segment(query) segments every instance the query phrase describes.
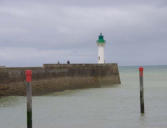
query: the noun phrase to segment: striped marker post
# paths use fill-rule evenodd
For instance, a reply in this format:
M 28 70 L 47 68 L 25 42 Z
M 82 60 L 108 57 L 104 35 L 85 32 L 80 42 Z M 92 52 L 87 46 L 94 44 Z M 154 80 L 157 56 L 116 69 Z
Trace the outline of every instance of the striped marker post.
M 25 71 L 26 79 L 26 87 L 27 101 L 27 128 L 32 128 L 32 89 L 31 85 L 32 75 L 32 71 L 31 70 L 27 70 Z
M 139 67 L 139 72 L 140 86 L 140 110 L 143 115 L 144 113 L 144 93 L 143 80 L 143 72 L 144 68 L 143 67 Z

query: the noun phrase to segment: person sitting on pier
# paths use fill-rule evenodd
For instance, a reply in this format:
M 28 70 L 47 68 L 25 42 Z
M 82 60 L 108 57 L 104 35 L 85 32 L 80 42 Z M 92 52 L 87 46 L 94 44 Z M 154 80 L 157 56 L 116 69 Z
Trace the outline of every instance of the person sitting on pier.
M 70 64 L 70 61 L 68 59 L 67 64 Z

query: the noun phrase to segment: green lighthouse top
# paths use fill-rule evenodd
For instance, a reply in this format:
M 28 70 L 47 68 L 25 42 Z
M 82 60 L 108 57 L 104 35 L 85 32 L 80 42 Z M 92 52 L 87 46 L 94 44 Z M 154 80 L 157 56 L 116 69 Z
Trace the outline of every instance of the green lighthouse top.
M 103 36 L 101 32 L 100 35 L 98 37 L 97 43 L 101 43 L 99 44 L 103 43 L 101 44 L 105 43 L 105 39 L 104 41 Z

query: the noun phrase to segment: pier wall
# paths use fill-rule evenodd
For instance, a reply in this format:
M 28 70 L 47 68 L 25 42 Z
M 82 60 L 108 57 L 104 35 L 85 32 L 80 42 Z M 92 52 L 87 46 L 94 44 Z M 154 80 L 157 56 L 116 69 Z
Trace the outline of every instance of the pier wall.
M 11 68 L 3 67 L 5 68 L 0 68 L 0 96 L 8 96 L 19 95 L 21 96 L 26 94 L 25 90 L 25 70 L 29 70 L 28 69 L 32 70 L 32 89 L 33 95 L 39 95 L 46 94 L 51 92 L 67 90 L 74 89 L 89 88 L 93 88 L 100 87 L 104 85 L 109 86 L 115 84 L 120 84 L 120 79 L 119 72 L 117 64 L 44 64 L 43 67 L 15 67 Z

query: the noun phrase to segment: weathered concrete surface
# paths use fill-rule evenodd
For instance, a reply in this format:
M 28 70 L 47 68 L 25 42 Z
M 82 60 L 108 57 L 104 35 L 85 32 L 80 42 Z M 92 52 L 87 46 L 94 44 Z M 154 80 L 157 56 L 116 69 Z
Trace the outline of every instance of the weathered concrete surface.
M 96 87 L 100 87 L 103 85 L 108 85 L 119 84 L 120 82 L 119 72 L 117 64 L 44 64 L 43 67 L 30 67 L 18 68 L 20 67 L 14 68 L 0 68 L 0 96 L 19 95 L 25 95 L 25 82 L 24 84 L 25 78 L 24 71 L 28 69 L 32 70 L 32 87 L 33 95 L 40 95 L 56 91 L 61 91 L 69 89 L 90 88 Z

